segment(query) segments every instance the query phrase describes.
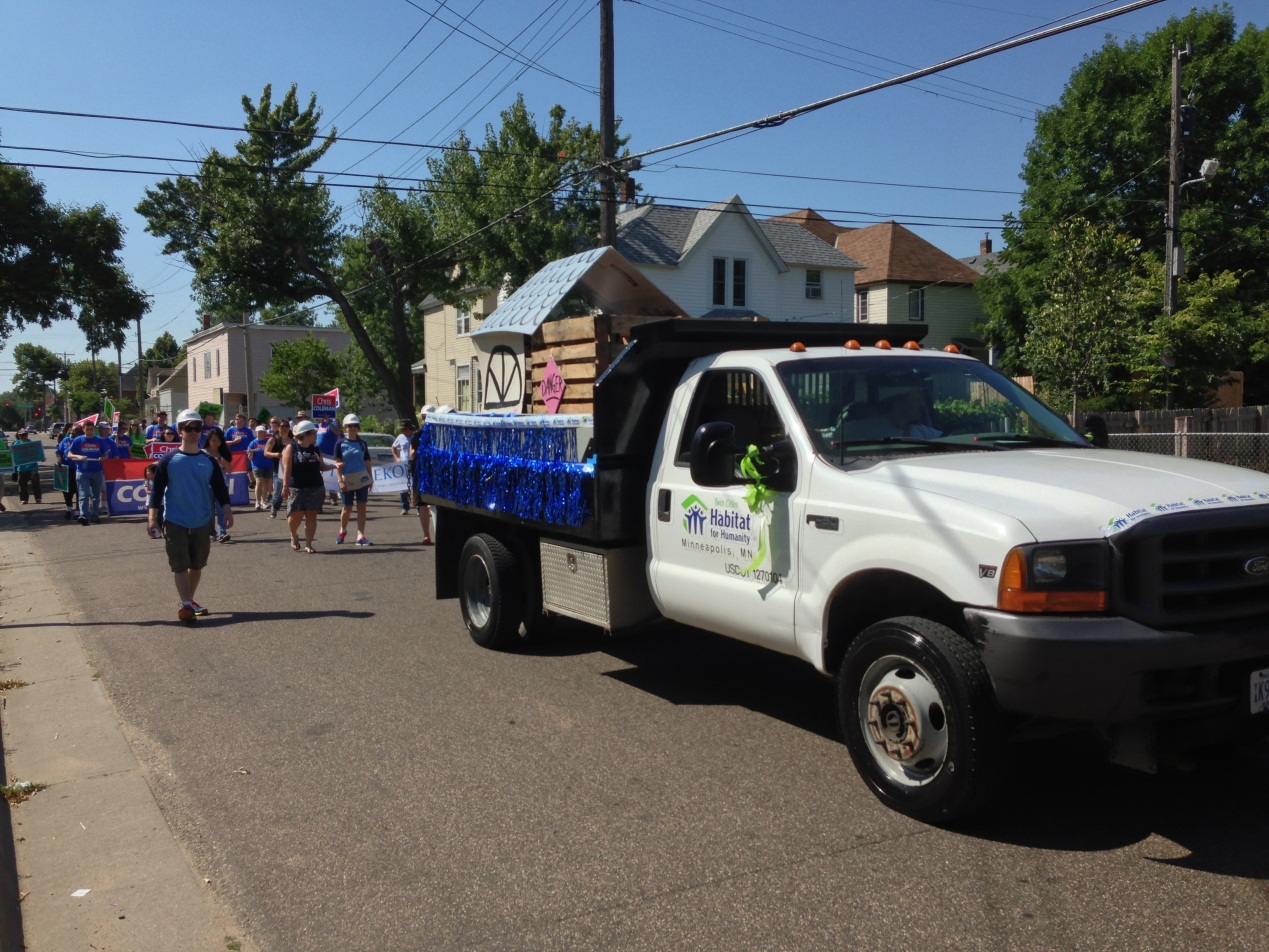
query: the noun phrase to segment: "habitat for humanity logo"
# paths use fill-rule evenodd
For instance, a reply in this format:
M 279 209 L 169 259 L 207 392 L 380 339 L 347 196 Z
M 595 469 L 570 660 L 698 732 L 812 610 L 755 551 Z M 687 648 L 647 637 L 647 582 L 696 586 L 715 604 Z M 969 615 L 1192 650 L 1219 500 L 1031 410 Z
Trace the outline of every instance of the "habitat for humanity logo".
M 681 505 L 685 512 L 683 524 L 686 531 L 691 534 L 702 535 L 707 519 L 708 510 L 704 503 L 694 494 L 686 498 Z

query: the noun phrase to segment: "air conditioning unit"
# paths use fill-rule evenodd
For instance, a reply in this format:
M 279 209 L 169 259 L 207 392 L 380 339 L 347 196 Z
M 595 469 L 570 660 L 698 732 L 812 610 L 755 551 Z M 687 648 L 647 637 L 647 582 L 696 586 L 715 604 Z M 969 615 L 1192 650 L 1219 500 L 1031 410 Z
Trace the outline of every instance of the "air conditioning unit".
M 822 287 L 818 285 L 810 285 L 805 287 L 805 295 L 806 299 L 818 300 L 822 299 Z

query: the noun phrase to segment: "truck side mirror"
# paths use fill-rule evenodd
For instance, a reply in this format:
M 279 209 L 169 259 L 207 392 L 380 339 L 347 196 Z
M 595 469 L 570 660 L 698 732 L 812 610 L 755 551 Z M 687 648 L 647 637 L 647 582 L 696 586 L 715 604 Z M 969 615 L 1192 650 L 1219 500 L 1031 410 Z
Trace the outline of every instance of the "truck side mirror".
M 762 455 L 760 459 L 759 470 L 771 488 L 780 492 L 790 492 L 796 487 L 797 459 L 795 444 L 787 438 L 782 438 L 769 445 L 761 448 Z
M 702 486 L 717 487 L 732 485 L 738 481 L 734 471 L 736 447 L 734 425 L 726 422 L 711 422 L 700 425 L 693 436 L 689 458 L 690 476 L 695 483 Z

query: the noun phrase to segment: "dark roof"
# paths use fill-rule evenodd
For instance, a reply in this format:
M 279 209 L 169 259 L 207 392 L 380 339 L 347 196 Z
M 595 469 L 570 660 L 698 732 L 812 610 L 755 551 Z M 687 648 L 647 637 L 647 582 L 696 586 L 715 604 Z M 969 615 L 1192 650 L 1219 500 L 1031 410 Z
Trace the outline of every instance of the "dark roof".
M 986 274 L 994 267 L 999 267 L 999 252 L 991 252 L 958 259 L 961 262 L 981 275 Z
M 808 265 L 830 268 L 859 268 L 860 264 L 817 238 L 799 225 L 781 221 L 756 221 L 737 195 L 727 201 L 700 208 L 655 204 L 647 204 L 623 210 L 618 217 L 617 249 L 630 263 L 677 267 L 688 252 L 705 236 L 721 213 L 744 214 L 754 226 L 759 243 L 765 240 L 784 265 Z

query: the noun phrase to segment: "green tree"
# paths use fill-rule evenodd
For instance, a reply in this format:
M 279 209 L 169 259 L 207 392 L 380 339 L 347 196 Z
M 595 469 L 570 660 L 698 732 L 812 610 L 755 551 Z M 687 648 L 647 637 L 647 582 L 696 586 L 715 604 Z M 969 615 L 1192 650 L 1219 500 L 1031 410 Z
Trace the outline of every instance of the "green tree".
M 333 303 L 400 414 L 408 412 L 411 404 L 409 352 L 379 350 L 366 330 L 352 295 L 341 286 L 336 271 L 342 236 L 337 211 L 321 176 L 310 182 L 305 175 L 334 142 L 334 132 L 318 143 L 321 116 L 314 95 L 301 110 L 293 86 L 278 106 L 273 106 L 271 88 L 266 86 L 257 105 L 243 96 L 247 134 L 232 157 L 212 151 L 201 162 L 199 179 L 181 177 L 159 183 L 136 208 L 148 221 L 147 230 L 168 240 L 164 252 L 183 256 L 195 272 L 194 285 L 202 303 L 214 313 L 248 313 L 269 306 L 282 307 L 324 298 Z
M 75 419 L 101 411 L 103 403 L 103 390 L 108 395 L 113 392 L 119 372 L 118 364 L 101 360 L 83 360 L 70 365 L 63 391 L 67 398 Z
M 280 341 L 274 345 L 272 358 L 260 381 L 261 390 L 269 396 L 284 403 L 288 407 L 307 407 L 313 395 L 338 387 L 343 391 L 342 366 L 338 357 L 330 352 L 325 343 L 309 334 L 302 338 Z
M 1049 394 L 1070 397 L 1072 417 L 1079 426 L 1079 400 L 1081 392 L 1095 386 L 1105 393 L 1116 371 L 1126 361 L 1125 344 L 1133 332 L 1134 313 L 1151 294 L 1144 281 L 1144 270 L 1130 238 L 1093 225 L 1077 217 L 1055 229 L 1052 239 L 1055 255 L 1045 281 L 1043 301 L 1029 323 L 1023 358 Z
M 41 402 L 48 391 L 50 382 L 57 382 L 68 369 L 69 365 L 56 354 L 44 347 L 29 343 L 21 343 L 14 347 L 13 356 L 16 369 L 13 380 L 16 391 L 24 401 Z
M 154 342 L 151 346 L 144 351 L 142 359 L 146 367 L 173 367 L 184 357 L 185 351 L 183 346 L 178 344 L 174 336 L 167 332 L 163 332 Z
M 1193 91 L 1198 120 L 1182 160 L 1186 178 L 1194 178 L 1203 159 L 1218 158 L 1222 170 L 1209 185 L 1186 188 L 1180 226 L 1188 269 L 1180 296 L 1186 283 L 1226 272 L 1241 276 L 1232 300 L 1244 311 L 1238 326 L 1260 321 L 1269 298 L 1269 275 L 1259 266 L 1269 234 L 1269 219 L 1258 212 L 1269 200 L 1269 34 L 1250 25 L 1237 35 L 1232 7 L 1223 5 L 1172 19 L 1152 35 L 1119 43 L 1112 39 L 1075 69 L 1058 105 L 1040 112 L 1021 176 L 1026 184 L 1018 216 L 1007 216 L 1002 266 L 977 284 L 989 317 L 983 330 L 986 338 L 1003 352 L 1002 367 L 1012 373 L 1024 371 L 1028 320 L 1043 306 L 1058 250 L 1054 246 L 1055 226 L 1077 215 L 1129 238 L 1145 258 L 1161 262 L 1164 253 L 1163 204 L 1167 196 L 1170 94 L 1170 42 L 1191 40 L 1193 55 L 1184 61 L 1184 88 Z M 1146 332 L 1133 338 L 1141 347 L 1157 346 L 1157 340 Z M 1261 354 L 1247 351 L 1238 363 L 1245 368 Z M 1158 272 L 1160 295 L 1156 317 L 1162 310 L 1162 270 Z M 1150 361 L 1138 354 L 1131 363 L 1144 368 Z
M 121 341 L 126 328 L 151 307 L 143 294 L 133 286 L 118 257 L 124 232 L 119 220 L 99 205 L 85 209 L 48 204 L 44 188 L 27 169 L 17 166 L 0 164 L 0 345 L 15 331 L 30 326 L 49 328 L 54 321 L 75 319 L 91 343 L 102 349 Z
M 547 129 L 539 131 L 521 96 L 501 116 L 501 127 L 486 126 L 485 140 L 476 151 L 465 134 L 453 143 L 454 148 L 428 161 L 432 182 L 421 200 L 434 223 L 436 237 L 460 265 L 457 285 L 450 298 L 468 288 L 516 288 L 550 261 L 593 247 L 598 233 L 599 186 L 591 170 L 600 161 L 599 132 L 590 125 L 566 118 L 563 106 L 551 107 Z M 627 137 L 616 140 L 619 152 L 627 141 Z

